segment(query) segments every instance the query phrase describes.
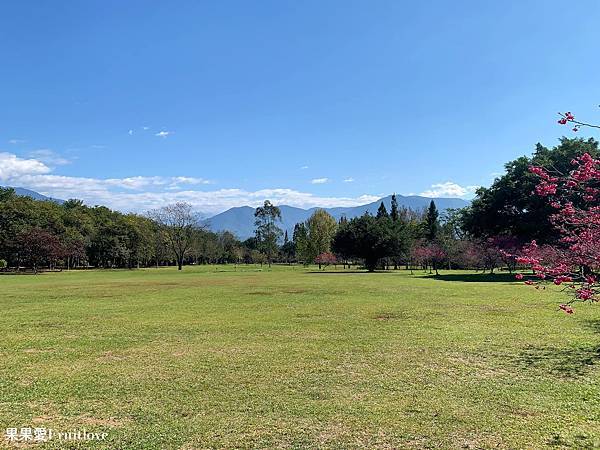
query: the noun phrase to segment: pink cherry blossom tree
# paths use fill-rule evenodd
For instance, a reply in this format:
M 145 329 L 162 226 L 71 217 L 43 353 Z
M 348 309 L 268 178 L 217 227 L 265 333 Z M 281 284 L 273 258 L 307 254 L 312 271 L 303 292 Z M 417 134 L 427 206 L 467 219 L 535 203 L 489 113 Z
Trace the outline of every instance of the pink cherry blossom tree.
M 556 212 L 550 217 L 553 224 L 560 233 L 560 241 L 554 245 L 539 246 L 535 241 L 526 246 L 517 259 L 518 263 L 530 266 L 535 274 L 524 282 L 537 288 L 545 287 L 544 283 L 551 282 L 558 286 L 562 286 L 569 295 L 570 300 L 560 305 L 560 309 L 569 314 L 573 313 L 572 305 L 577 302 L 597 302 L 600 298 L 600 161 L 585 153 L 571 161 L 572 169 L 567 173 L 554 173 L 551 168 L 537 167 L 530 167 L 530 171 L 540 178 L 535 193 L 546 198 Z M 582 127 L 600 127 L 576 120 L 571 112 L 560 114 L 559 125 L 573 125 L 573 131 L 577 131 Z M 524 275 L 518 274 L 517 279 L 523 279 Z

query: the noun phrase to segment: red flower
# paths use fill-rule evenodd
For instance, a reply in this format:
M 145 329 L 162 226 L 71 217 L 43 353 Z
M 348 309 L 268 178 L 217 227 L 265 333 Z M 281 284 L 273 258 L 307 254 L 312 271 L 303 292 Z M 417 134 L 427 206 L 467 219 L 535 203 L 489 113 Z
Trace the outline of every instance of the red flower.
M 517 274 L 516 273 L 515 278 L 518 280 L 522 280 L 523 278 L 523 274 L 519 274 L 521 273 Z

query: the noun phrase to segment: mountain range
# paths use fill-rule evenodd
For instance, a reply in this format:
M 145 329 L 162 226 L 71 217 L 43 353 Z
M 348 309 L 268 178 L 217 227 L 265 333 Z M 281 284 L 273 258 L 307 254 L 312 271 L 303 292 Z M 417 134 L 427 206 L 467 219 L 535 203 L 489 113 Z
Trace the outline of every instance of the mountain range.
M 232 208 L 203 221 L 205 225 L 212 231 L 229 231 L 233 233 L 240 239 L 244 240 L 254 235 L 254 208 L 246 206 Z M 439 211 L 442 212 L 448 209 L 461 208 L 468 206 L 469 202 L 458 198 L 430 198 L 419 196 L 408 196 L 396 195 L 399 207 L 404 207 L 415 211 L 419 211 L 427 208 L 433 199 Z M 323 208 L 337 220 L 344 216 L 349 219 L 360 216 L 366 212 L 375 215 L 382 201 L 389 211 L 391 207 L 391 195 L 368 204 L 354 207 L 343 207 Z M 288 233 L 291 238 L 295 224 L 307 220 L 317 208 L 304 209 L 285 205 L 279 205 L 282 220 L 278 226 Z

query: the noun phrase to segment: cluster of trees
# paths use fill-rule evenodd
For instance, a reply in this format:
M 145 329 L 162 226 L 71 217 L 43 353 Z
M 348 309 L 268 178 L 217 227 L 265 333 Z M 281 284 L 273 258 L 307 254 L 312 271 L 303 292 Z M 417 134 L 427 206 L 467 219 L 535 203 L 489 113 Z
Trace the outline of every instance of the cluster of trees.
M 539 176 L 551 177 L 547 172 L 532 171 L 531 167 L 550 168 L 557 173 L 569 174 L 584 154 L 593 162 L 600 157 L 597 140 L 563 138 L 557 146 L 550 149 L 538 144 L 532 156 L 519 158 L 506 164 L 506 173 L 495 180 L 489 188 L 480 188 L 470 206 L 460 210 L 448 210 L 440 215 L 433 200 L 426 211 L 414 211 L 399 207 L 394 195 L 389 212 L 382 202 L 375 216 L 368 214 L 347 220 L 344 216 L 339 221 L 320 208 L 305 222 L 296 224 L 291 237 L 280 228 L 281 211 L 268 200 L 255 211 L 255 236 L 242 242 L 229 232 L 213 233 L 203 228 L 196 219 L 189 204 L 177 203 L 152 211 L 145 215 L 125 214 L 100 206 L 89 207 L 76 199 L 61 204 L 18 196 L 10 189 L 0 189 L 0 269 L 28 267 L 36 271 L 41 267 L 58 268 L 97 267 L 102 268 L 174 265 L 213 263 L 270 263 L 277 262 L 327 265 L 332 264 L 361 264 L 370 271 L 380 268 L 419 267 L 437 272 L 442 268 L 470 268 L 493 271 L 499 267 L 515 270 L 518 261 L 515 256 L 524 245 L 533 240 L 542 248 L 556 247 L 564 233 L 556 225 L 556 202 L 549 202 L 547 197 L 556 186 Z M 577 210 L 597 204 L 597 179 L 593 175 L 585 186 L 587 197 L 574 189 L 564 191 L 560 200 L 560 205 L 570 205 Z M 544 195 L 533 195 L 533 191 L 548 190 Z
M 108 268 L 131 268 L 145 266 L 179 265 L 197 263 L 234 263 L 252 261 L 252 251 L 229 232 L 213 233 L 201 227 L 193 214 L 189 205 L 182 203 L 167 206 L 144 215 L 125 214 L 100 206 L 88 207 L 78 200 L 69 200 L 61 204 L 49 201 L 41 201 L 16 195 L 13 190 L 0 188 L 0 270 L 30 268 L 37 272 L 39 268 L 62 269 L 89 267 Z

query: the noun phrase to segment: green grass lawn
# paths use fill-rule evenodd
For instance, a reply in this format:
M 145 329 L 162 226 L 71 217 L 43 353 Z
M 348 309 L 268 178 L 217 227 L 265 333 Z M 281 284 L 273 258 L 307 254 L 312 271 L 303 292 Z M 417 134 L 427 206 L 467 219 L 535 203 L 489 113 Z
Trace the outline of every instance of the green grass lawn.
M 438 280 L 421 272 L 353 273 L 314 273 L 301 267 L 275 267 L 271 269 L 223 267 L 186 267 L 182 273 L 169 269 L 56 273 L 36 276 L 0 276 L 0 358 L 0 430 L 10 427 L 45 427 L 64 432 L 74 428 L 109 432 L 108 441 L 96 444 L 98 448 L 132 449 L 259 448 L 538 448 L 547 446 L 581 448 L 600 447 L 600 306 L 580 305 L 572 317 L 558 311 L 559 293 L 536 290 L 504 278 L 445 271 Z M 91 445 L 52 442 L 46 448 L 73 448 Z

